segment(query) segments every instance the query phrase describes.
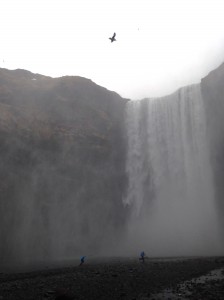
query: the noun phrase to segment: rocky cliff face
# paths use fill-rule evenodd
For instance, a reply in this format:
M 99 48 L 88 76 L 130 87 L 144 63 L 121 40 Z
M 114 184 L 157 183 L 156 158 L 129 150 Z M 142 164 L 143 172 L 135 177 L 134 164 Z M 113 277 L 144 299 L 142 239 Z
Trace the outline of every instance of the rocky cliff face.
M 125 171 L 126 145 L 125 124 L 124 120 L 126 99 L 97 85 L 90 80 L 79 77 L 64 77 L 55 79 L 23 70 L 10 71 L 5 69 L 0 69 L 0 232 L 0 265 L 25 261 L 48 259 L 61 259 L 88 254 L 99 254 L 104 250 L 116 249 L 116 243 L 126 223 L 127 212 L 121 202 L 126 192 L 127 180 Z M 223 194 L 224 190 L 224 64 L 201 80 L 201 87 L 207 115 L 209 143 L 211 148 L 211 162 L 214 173 L 216 200 L 222 216 L 224 212 Z
M 201 80 L 201 86 L 203 97 L 205 101 L 208 124 L 208 135 L 210 138 L 211 155 L 211 159 L 212 167 L 214 171 L 214 177 L 215 189 L 217 204 L 220 210 L 221 218 L 219 219 L 223 219 L 224 207 L 223 194 L 224 196 L 224 63 L 219 68 L 209 73 L 206 77 Z
M 79 77 L 64 77 L 55 79 L 21 70 L 10 71 L 5 69 L 0 69 L 0 195 L 0 252 L 1 264 L 18 260 L 34 260 L 52 258 L 60 258 L 85 254 L 87 250 L 93 254 L 98 252 L 116 236 L 120 228 L 125 221 L 125 212 L 122 205 L 122 197 L 126 186 L 125 163 L 124 110 L 126 99 L 122 99 L 119 95 L 97 85 L 90 80 Z

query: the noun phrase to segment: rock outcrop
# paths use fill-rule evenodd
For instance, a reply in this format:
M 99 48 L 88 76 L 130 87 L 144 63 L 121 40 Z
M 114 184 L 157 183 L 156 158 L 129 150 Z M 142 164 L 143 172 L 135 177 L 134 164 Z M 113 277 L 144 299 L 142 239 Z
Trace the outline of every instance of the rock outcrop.
M 17 261 L 61 258 L 85 254 L 87 250 L 93 254 L 110 245 L 125 221 L 125 213 L 122 203 L 122 197 L 126 186 L 125 163 L 124 110 L 127 99 L 123 99 L 117 94 L 97 85 L 90 80 L 79 77 L 72 77 L 52 78 L 22 70 L 11 71 L 4 69 L 0 69 L 0 211 L 0 256 L 1 260 L 0 264 Z
M 220 212 L 221 218 L 219 218 L 223 220 L 224 206 L 223 193 L 224 195 L 224 118 L 223 120 L 224 112 L 224 62 L 220 67 L 209 73 L 206 77 L 202 79 L 201 84 L 202 93 L 204 98 L 208 124 L 208 135 L 210 144 L 211 152 L 211 162 L 214 173 L 215 194 L 218 207 Z

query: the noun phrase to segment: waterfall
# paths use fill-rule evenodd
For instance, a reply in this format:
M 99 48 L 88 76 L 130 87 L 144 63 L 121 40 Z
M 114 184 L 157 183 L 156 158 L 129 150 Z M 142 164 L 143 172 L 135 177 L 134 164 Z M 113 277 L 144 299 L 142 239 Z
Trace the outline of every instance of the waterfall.
M 148 248 L 150 253 L 156 255 L 190 255 L 213 254 L 219 253 L 221 247 L 214 195 L 213 175 L 210 163 L 210 157 L 206 125 L 205 109 L 202 97 L 200 83 L 183 88 L 168 96 L 160 98 L 145 99 L 138 101 L 132 101 L 127 104 L 126 111 L 126 124 L 128 140 L 128 148 L 126 168 L 129 180 L 127 194 L 123 201 L 125 205 L 131 208 L 131 212 L 129 228 L 129 239 L 132 240 L 132 245 L 137 244 Z

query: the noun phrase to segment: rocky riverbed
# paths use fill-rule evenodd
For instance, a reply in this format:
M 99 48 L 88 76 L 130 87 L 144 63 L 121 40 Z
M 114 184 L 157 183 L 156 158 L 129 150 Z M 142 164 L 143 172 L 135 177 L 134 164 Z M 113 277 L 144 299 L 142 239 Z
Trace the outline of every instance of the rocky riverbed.
M 146 300 L 153 299 L 211 299 L 218 300 L 224 299 L 224 257 L 201 257 L 199 258 L 149 258 L 143 263 L 136 258 L 121 258 L 87 259 L 84 265 L 79 266 L 77 261 L 69 266 L 57 268 L 50 267 L 30 272 L 25 271 L 21 272 L 11 273 L 5 272 L 0 274 L 0 299 L 9 300 L 39 300 L 56 300 L 75 299 L 79 300 L 98 299 Z

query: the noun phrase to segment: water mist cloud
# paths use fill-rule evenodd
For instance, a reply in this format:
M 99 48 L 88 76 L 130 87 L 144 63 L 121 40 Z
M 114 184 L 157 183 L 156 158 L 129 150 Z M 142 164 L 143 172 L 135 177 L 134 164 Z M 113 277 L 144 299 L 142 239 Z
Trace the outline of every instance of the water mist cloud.
M 123 203 L 132 207 L 132 215 L 130 219 L 127 236 L 127 248 L 133 252 L 140 248 L 145 249 L 151 256 L 190 255 L 214 255 L 221 254 L 224 246 L 219 222 L 215 197 L 213 172 L 210 161 L 209 144 L 207 137 L 205 108 L 201 93 L 201 85 L 194 85 L 180 89 L 175 93 L 163 98 L 149 99 L 127 103 L 127 129 L 129 141 L 127 164 L 127 172 L 129 176 L 129 187 Z

